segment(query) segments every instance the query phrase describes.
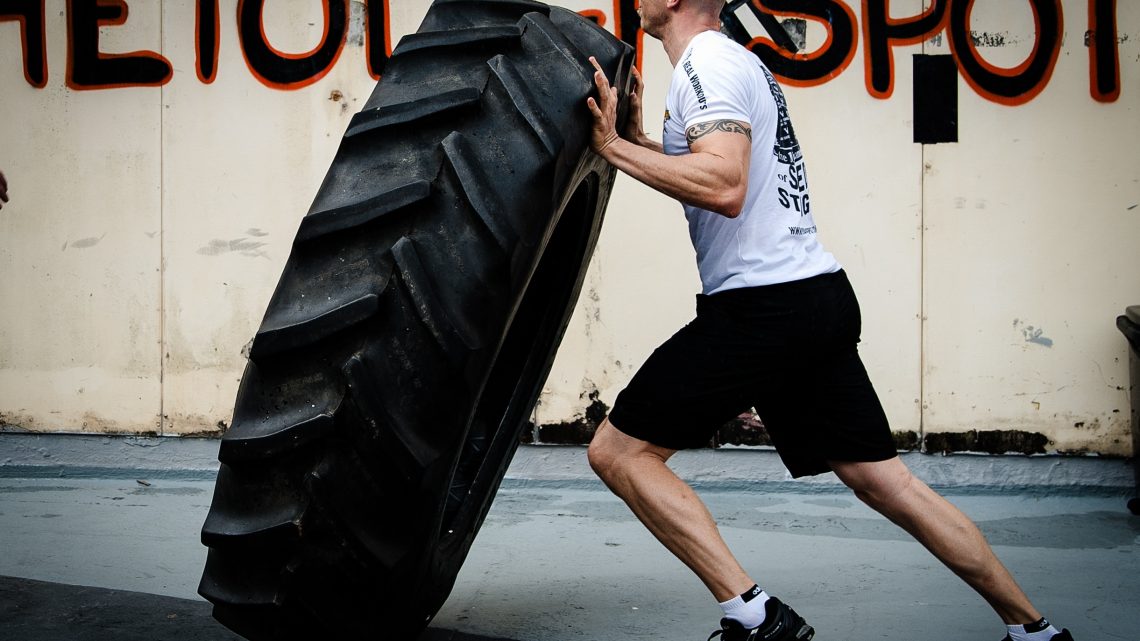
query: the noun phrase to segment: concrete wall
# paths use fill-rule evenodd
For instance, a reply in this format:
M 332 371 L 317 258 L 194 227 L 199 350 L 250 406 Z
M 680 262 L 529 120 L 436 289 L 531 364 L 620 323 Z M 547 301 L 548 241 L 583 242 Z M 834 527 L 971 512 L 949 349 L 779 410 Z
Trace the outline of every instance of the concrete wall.
M 812 206 L 824 242 L 849 271 L 864 306 L 863 355 L 896 430 L 926 437 L 929 448 L 1129 453 L 1127 348 L 1112 319 L 1140 299 L 1140 3 L 1097 0 L 894 0 L 884 18 L 882 0 L 835 2 L 826 20 L 809 14 L 778 16 L 802 41 L 798 55 L 779 50 L 756 19 L 745 17 L 755 49 L 782 77 L 812 182 Z M 215 433 L 227 423 L 244 361 L 241 348 L 252 338 L 304 213 L 351 117 L 369 95 L 384 55 L 401 35 L 414 31 L 427 7 L 425 0 L 354 1 L 268 0 L 264 2 L 221 0 L 215 24 L 211 3 L 123 1 L 98 13 L 95 0 L 47 0 L 24 16 L 0 3 L 0 168 L 9 178 L 12 201 L 0 214 L 0 424 L 37 431 Z M 699 284 L 679 205 L 621 176 L 583 295 L 535 416 L 538 441 L 568 425 L 588 427 L 657 344 L 690 318 Z M 662 111 L 670 67 L 657 42 L 646 38 L 642 50 L 650 128 Z M 569 0 L 562 5 L 595 14 L 634 41 L 632 2 Z M 315 74 L 272 52 L 310 53 Z

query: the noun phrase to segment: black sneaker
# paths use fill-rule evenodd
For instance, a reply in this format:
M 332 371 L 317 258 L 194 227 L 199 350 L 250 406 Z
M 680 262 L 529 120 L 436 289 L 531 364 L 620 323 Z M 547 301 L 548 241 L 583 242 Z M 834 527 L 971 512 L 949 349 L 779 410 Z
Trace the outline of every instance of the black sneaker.
M 814 629 L 799 615 L 791 608 L 772 596 L 765 604 L 766 616 L 763 624 L 755 628 L 746 629 L 737 621 L 726 618 L 721 620 L 721 629 L 711 633 L 709 641 L 720 635 L 721 641 L 810 641 L 814 636 Z M 1054 641 L 1062 641 L 1056 636 Z
M 1070 632 L 1066 629 L 1062 629 L 1060 633 L 1056 634 L 1051 637 L 1050 641 L 1074 641 L 1074 640 Z M 1008 634 L 1002 641 L 1011 641 L 1011 637 Z

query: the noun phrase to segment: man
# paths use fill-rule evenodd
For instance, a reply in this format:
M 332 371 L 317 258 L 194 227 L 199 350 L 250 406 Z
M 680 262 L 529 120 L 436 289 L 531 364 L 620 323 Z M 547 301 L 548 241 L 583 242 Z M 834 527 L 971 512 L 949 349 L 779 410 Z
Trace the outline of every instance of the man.
M 731 554 L 703 502 L 665 464 L 676 450 L 706 444 L 719 425 L 755 406 L 786 466 L 795 477 L 833 471 L 860 499 L 909 532 L 988 601 L 1007 626 L 1011 641 L 1072 641 L 1069 631 L 1058 631 L 1041 616 L 995 556 L 974 523 L 911 474 L 897 456 L 885 416 L 857 353 L 861 321 L 857 302 L 840 264 L 817 241 L 802 157 L 779 85 L 756 56 L 718 32 L 723 0 L 642 0 L 639 11 L 644 32 L 660 40 L 674 68 L 661 145 L 647 138 L 641 123 L 641 80 L 635 69 L 629 123 L 622 138 L 616 130 L 617 93 L 597 67 L 598 100 L 586 100 L 594 118 L 592 148 L 618 169 L 683 203 L 703 285 L 695 319 L 654 352 L 619 397 L 609 417 L 600 424 L 588 451 L 593 469 L 662 543 L 699 576 L 725 611 L 718 634 L 723 641 L 811 639 L 815 631 L 793 610 L 761 589 Z
M 5 178 L 2 172 L 0 172 L 0 209 L 2 209 L 4 203 L 8 202 L 9 199 L 7 193 L 7 183 Z

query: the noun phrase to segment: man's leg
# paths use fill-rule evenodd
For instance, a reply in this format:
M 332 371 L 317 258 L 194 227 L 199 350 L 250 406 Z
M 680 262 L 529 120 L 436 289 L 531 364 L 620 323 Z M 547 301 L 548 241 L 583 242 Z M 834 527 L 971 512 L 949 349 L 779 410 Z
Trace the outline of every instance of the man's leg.
M 950 569 L 981 595 L 1007 624 L 1023 624 L 1037 621 L 1041 616 L 996 556 L 975 524 L 955 507 L 913 475 L 898 457 L 880 462 L 828 462 L 839 478 L 854 491 L 858 498 L 912 535 Z
M 589 461 L 593 469 L 611 490 L 625 502 L 639 519 L 661 543 L 697 574 L 718 601 L 727 601 L 751 588 L 755 583 L 745 572 L 727 547 L 709 511 L 690 486 L 675 475 L 665 462 L 676 452 L 629 436 L 612 426 L 607 418 L 599 427 L 588 449 Z

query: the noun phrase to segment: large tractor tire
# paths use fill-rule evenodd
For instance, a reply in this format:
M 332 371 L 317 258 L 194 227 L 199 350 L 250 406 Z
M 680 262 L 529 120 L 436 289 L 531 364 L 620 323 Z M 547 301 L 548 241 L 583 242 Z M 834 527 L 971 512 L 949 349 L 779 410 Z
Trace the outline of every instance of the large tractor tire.
M 219 475 L 201 541 L 210 548 L 199 593 L 213 603 L 215 618 L 248 639 L 416 639 L 447 597 L 515 449 L 544 382 L 577 298 L 614 179 L 614 169 L 588 150 L 591 117 L 584 101 L 595 90 L 588 56 L 594 55 L 620 91 L 623 118 L 633 56 L 630 48 L 578 14 L 526 0 L 435 0 L 418 32 L 400 41 L 372 97 L 352 121 L 309 213 L 303 218 L 287 264 L 253 344 L 237 397 L 232 426 L 221 441 Z

